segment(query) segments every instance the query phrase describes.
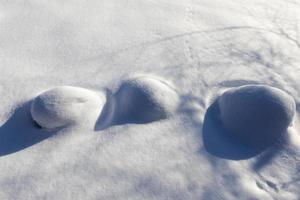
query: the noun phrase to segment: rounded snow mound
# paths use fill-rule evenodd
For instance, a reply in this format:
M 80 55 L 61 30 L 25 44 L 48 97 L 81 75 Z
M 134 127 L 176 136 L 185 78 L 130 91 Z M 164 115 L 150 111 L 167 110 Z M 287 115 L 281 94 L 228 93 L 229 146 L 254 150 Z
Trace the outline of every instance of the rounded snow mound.
M 147 123 L 158 120 L 166 118 L 177 110 L 179 103 L 179 98 L 178 94 L 172 86 L 166 82 L 159 78 L 150 76 L 142 76 L 138 77 L 132 78 L 123 82 L 120 87 L 116 94 L 116 118 L 119 123 Z
M 31 105 L 31 113 L 33 120 L 43 128 L 51 129 L 65 126 L 74 124 L 89 125 L 96 122 L 106 102 L 106 98 L 105 94 L 101 93 L 97 93 L 93 91 L 87 89 L 75 87 L 67 86 L 62 86 L 49 90 L 41 94 L 34 99 Z
M 225 129 L 238 139 L 239 139 L 247 144 L 263 147 L 278 140 L 286 130 L 292 121 L 296 108 L 294 99 L 290 95 L 279 89 L 273 87 L 261 85 L 246 85 L 248 86 L 243 86 L 227 91 L 219 98 L 218 102 L 220 110 L 220 115 L 222 123 Z

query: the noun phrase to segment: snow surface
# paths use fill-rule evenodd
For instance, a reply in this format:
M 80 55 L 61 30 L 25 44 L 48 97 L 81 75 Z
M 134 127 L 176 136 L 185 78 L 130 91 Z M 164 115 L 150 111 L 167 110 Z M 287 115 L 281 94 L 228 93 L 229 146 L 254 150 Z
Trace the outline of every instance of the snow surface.
M 294 100 L 291 96 L 281 90 L 273 87 L 262 85 L 246 85 L 229 90 L 222 94 L 218 101 L 218 105 L 220 110 L 220 118 L 225 129 L 242 142 L 251 146 L 264 148 L 276 142 L 282 142 L 280 139 L 285 136 L 287 128 L 291 123 L 295 114 L 296 108 Z
M 195 199 L 279 199 L 296 200 L 300 198 L 300 137 L 299 133 L 300 73 L 299 3 L 294 0 L 185 0 L 147 0 L 143 1 L 129 0 L 92 0 L 88 1 L 78 0 L 22 0 L 10 1 L 0 0 L 0 67 L 1 71 L 0 86 L 0 120 L 2 124 L 0 130 L 0 199 L 20 199 L 24 200 L 41 199 L 133 199 L 163 200 L 168 199 L 184 200 Z M 65 85 L 84 88 L 95 91 L 109 91 L 107 97 L 114 97 L 123 81 L 137 73 L 155 75 L 173 84 L 181 102 L 178 111 L 168 118 L 140 124 L 128 123 L 113 125 L 109 123 L 113 115 L 100 116 L 97 120 L 95 127 L 72 126 L 56 130 L 39 129 L 31 120 L 30 102 L 41 93 L 52 88 Z M 251 149 L 228 137 L 218 119 L 217 98 L 226 90 L 247 84 L 263 84 L 279 88 L 293 97 L 296 103 L 296 114 L 282 144 L 275 144 L 264 150 Z M 113 106 L 106 106 L 103 113 L 112 113 Z
M 93 127 L 101 114 L 104 106 L 106 102 L 106 98 L 105 94 L 93 92 L 86 89 L 68 86 L 61 86 L 56 88 L 52 89 L 41 94 L 34 99 L 31 105 L 31 115 L 33 120 L 39 125 L 44 128 L 49 129 L 59 128 L 72 125 L 77 125 L 88 126 Z
M 179 106 L 179 97 L 176 91 L 167 83 L 160 79 L 162 78 L 147 76 L 138 76 L 124 81 L 120 86 L 115 96 L 116 101 L 115 116 L 115 123 L 119 124 L 126 123 L 147 123 L 155 121 L 166 118 L 176 112 Z

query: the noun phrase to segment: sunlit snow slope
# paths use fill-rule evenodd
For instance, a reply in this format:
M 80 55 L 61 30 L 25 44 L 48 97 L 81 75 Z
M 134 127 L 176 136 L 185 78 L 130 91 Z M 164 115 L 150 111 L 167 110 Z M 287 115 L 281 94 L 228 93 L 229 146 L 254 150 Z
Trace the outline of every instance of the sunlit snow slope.
M 0 200 L 66 199 L 137 200 L 157 200 L 174 199 L 178 200 L 253 199 L 280 199 L 295 200 L 300 199 L 300 123 L 298 119 L 300 111 L 300 5 L 297 0 L 188 0 L 64 0 L 0 0 Z M 219 122 L 217 99 L 226 90 L 247 84 L 265 84 L 281 89 L 294 98 L 297 112 L 284 138 L 265 149 L 252 149 L 230 138 Z M 89 126 L 85 123 L 52 129 L 42 129 L 31 118 L 30 109 L 32 100 L 45 91 L 64 85 L 84 88 L 101 93 L 99 112 L 105 102 L 132 102 L 130 94 L 126 100 L 126 91 L 136 91 L 163 111 L 147 112 L 138 111 L 146 120 L 117 123 L 110 123 L 114 113 L 120 112 L 120 106 L 107 105 L 102 108 L 107 116 L 99 119 Z M 123 82 L 137 76 L 160 77 L 164 81 L 150 85 L 125 88 L 125 95 L 121 95 Z M 63 105 L 69 106 L 79 122 L 77 104 L 91 98 L 80 93 L 70 93 L 73 99 L 69 105 L 63 97 Z M 93 112 L 93 119 L 97 110 L 82 106 L 83 111 Z M 86 113 L 81 116 L 84 122 L 90 114 Z M 171 115 L 164 114 L 170 104 Z M 137 101 L 137 109 L 146 108 Z M 164 95 L 161 91 L 167 91 L 170 101 Z

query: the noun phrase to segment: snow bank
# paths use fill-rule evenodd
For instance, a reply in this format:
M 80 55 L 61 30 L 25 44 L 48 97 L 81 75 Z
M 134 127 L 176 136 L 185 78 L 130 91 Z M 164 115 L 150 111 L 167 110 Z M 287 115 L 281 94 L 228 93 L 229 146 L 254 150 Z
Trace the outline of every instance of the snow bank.
M 67 86 L 62 86 L 47 91 L 41 94 L 33 100 L 31 107 L 31 114 L 34 121 L 38 123 L 41 127 L 45 128 L 50 129 L 61 127 L 73 124 L 91 125 L 91 124 L 96 122 L 97 119 L 101 112 L 106 100 L 105 94 L 95 92 L 82 88 Z
M 138 77 L 132 78 L 123 82 L 120 87 L 115 96 L 116 100 L 116 115 L 115 115 L 117 123 L 146 123 L 166 118 L 177 110 L 179 103 L 179 97 L 176 91 L 167 83 L 161 79 L 156 77 L 146 76 L 140 76 Z
M 283 134 L 291 122 L 295 113 L 296 108 L 294 99 L 288 94 L 281 90 L 273 87 L 261 85 L 248 85 L 246 86 L 238 87 L 225 92 L 219 99 L 218 103 L 219 103 L 221 119 L 224 127 L 231 133 L 239 139 L 248 144 L 256 146 L 264 146 L 269 144 L 280 138 L 280 135 Z

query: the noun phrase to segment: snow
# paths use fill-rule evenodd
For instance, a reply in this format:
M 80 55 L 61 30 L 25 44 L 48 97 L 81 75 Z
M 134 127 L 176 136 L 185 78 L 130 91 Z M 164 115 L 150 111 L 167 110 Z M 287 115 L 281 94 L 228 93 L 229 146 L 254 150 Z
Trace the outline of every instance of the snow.
M 299 167 L 300 163 L 299 123 L 300 87 L 299 3 L 294 0 L 185 0 L 147 0 L 143 1 L 129 0 L 92 0 L 88 1 L 78 0 L 19 0 L 15 1 L 0 1 L 0 106 L 0 187 L 0 199 L 8 200 L 63 199 L 157 200 L 174 199 L 178 200 L 211 199 L 263 199 L 296 200 L 300 197 Z M 217 100 L 225 91 L 249 84 L 267 85 L 280 89 L 292 97 L 296 104 L 296 112 L 282 142 L 270 145 L 267 149 L 252 148 L 229 136 L 220 120 Z M 70 106 L 75 104 L 74 96 L 93 101 L 96 92 L 97 109 L 91 105 L 83 108 L 93 111 L 80 114 L 81 120 L 62 128 L 53 129 L 39 128 L 31 118 L 30 106 L 36 97 L 43 92 L 65 85 L 87 89 L 83 96 L 81 92 L 63 93 L 62 97 L 69 97 Z M 135 74 L 142 74 L 147 80 L 139 82 L 138 87 L 128 87 L 123 91 L 133 90 L 151 96 L 144 101 L 154 101 L 156 106 L 172 113 L 166 117 L 150 118 L 148 114 L 141 115 L 149 120 L 114 123 L 118 104 L 130 99 L 137 101 L 131 94 L 121 98 L 118 92 L 127 81 L 135 78 Z M 73 117 L 67 106 L 62 115 Z M 159 97 L 164 94 L 170 95 L 169 99 Z M 150 90 L 138 89 L 145 86 Z M 148 112 L 154 112 L 150 105 Z
M 245 86 L 239 87 L 229 90 L 222 94 L 218 101 L 220 112 L 220 117 L 224 127 L 231 133 L 246 144 L 258 147 L 258 146 L 265 147 L 281 139 L 280 138 L 285 136 L 287 128 L 291 123 L 295 114 L 296 108 L 294 99 L 289 95 L 283 91 L 273 87 L 262 85 L 247 85 Z
M 176 112 L 179 106 L 179 96 L 175 90 L 166 82 L 157 77 L 145 76 L 140 76 L 131 78 L 122 82 L 115 96 L 116 100 L 116 110 L 115 123 L 147 123 L 166 118 Z
M 95 124 L 98 118 L 101 114 L 103 108 L 106 102 L 106 98 L 105 94 L 93 92 L 83 88 L 79 88 L 68 86 L 62 86 L 49 90 L 41 94 L 34 99 L 31 105 L 31 115 L 34 121 L 43 128 L 50 129 L 58 128 L 68 126 L 75 124 L 90 125 Z

